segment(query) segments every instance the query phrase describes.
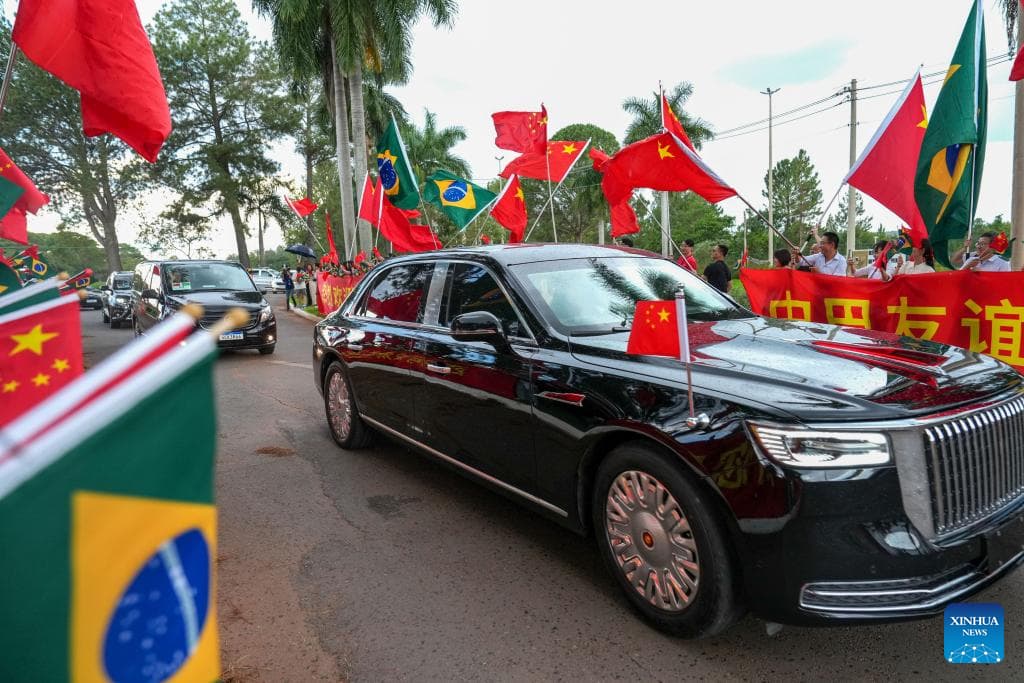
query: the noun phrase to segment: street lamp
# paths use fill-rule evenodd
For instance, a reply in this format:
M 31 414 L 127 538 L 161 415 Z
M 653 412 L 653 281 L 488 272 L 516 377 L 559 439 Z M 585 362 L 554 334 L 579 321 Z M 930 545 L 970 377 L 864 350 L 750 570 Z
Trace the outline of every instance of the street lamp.
M 772 139 L 772 96 L 780 90 L 780 87 L 773 90 L 770 87 L 760 93 L 768 95 L 769 102 L 768 133 L 769 131 L 768 150 L 769 154 L 768 159 L 768 221 L 774 228 L 773 211 L 773 162 Z M 769 228 L 768 235 L 768 250 L 767 261 L 771 263 L 774 251 L 774 237 L 773 230 Z

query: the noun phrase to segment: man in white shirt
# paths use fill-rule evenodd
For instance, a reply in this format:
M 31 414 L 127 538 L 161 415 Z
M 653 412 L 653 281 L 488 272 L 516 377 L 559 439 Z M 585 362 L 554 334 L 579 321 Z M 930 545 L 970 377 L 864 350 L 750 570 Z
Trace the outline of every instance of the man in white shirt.
M 792 261 L 798 266 L 810 266 L 812 271 L 820 274 L 847 277 L 847 261 L 845 257 L 838 253 L 838 245 L 839 239 L 837 234 L 833 232 L 823 232 L 820 242 L 820 252 L 806 256 L 801 255 L 798 251 L 794 251 Z
M 894 275 L 905 260 L 903 254 L 896 252 L 888 259 L 885 267 L 881 269 L 877 268 L 875 264 L 881 254 L 886 248 L 889 242 L 885 241 L 878 241 L 874 246 L 872 252 L 872 260 L 866 265 L 855 270 L 852 263 L 849 267 L 853 277 L 881 280 L 887 280 Z M 883 269 L 889 277 L 889 278 L 883 278 Z
M 959 250 L 952 256 L 952 262 L 956 264 L 962 260 L 963 264 L 959 269 L 980 272 L 1007 272 L 1011 270 L 1009 262 L 999 257 L 990 247 L 991 242 L 996 236 L 994 232 L 985 232 L 976 239 L 976 252 L 966 254 L 967 244 Z

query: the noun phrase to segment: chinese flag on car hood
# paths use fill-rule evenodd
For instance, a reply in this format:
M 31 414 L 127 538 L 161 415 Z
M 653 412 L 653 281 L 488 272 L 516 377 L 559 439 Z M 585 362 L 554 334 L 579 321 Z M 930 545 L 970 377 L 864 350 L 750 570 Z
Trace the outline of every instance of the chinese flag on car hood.
M 80 92 L 83 128 L 87 137 L 109 132 L 121 139 L 150 162 L 154 162 L 161 147 L 172 130 L 166 95 L 153 51 L 133 0 L 21 0 L 18 6 L 12 39 L 31 61 Z

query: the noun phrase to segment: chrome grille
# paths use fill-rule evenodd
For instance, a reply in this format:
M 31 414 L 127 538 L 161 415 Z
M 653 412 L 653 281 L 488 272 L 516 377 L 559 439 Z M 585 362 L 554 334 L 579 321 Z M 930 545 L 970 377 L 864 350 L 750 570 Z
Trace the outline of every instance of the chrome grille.
M 984 520 L 1024 494 L 1024 398 L 1017 399 L 975 412 L 969 415 L 929 426 L 925 430 L 925 460 L 931 492 L 931 502 L 936 535 L 944 536 L 973 525 Z
M 198 322 L 199 326 L 205 329 L 209 329 L 223 318 L 227 311 L 212 311 L 206 310 Z M 257 311 L 249 314 L 249 318 L 245 325 L 238 329 L 249 329 L 255 326 L 258 322 L 259 312 Z

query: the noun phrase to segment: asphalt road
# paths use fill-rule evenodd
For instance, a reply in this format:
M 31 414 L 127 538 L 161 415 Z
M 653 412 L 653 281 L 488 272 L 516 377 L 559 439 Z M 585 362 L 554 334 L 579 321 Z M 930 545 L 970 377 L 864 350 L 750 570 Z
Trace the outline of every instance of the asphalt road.
M 384 442 L 365 452 L 345 452 L 334 446 L 325 423 L 322 404 L 311 378 L 311 322 L 279 309 L 279 345 L 272 357 L 244 351 L 222 355 L 217 367 L 219 434 L 217 489 L 220 528 L 218 605 L 225 679 L 231 681 L 519 680 L 889 680 L 914 678 L 1024 680 L 1024 571 L 1016 573 L 974 600 L 1002 603 L 1006 616 L 1006 661 L 996 666 L 955 666 L 944 663 L 942 618 L 882 626 L 823 629 L 787 628 L 768 638 L 762 621 L 749 617 L 720 638 L 690 643 L 661 635 L 635 617 L 603 568 L 592 544 L 396 444 Z M 133 338 L 131 330 L 108 330 L 97 312 L 82 312 L 87 365 L 97 361 Z

